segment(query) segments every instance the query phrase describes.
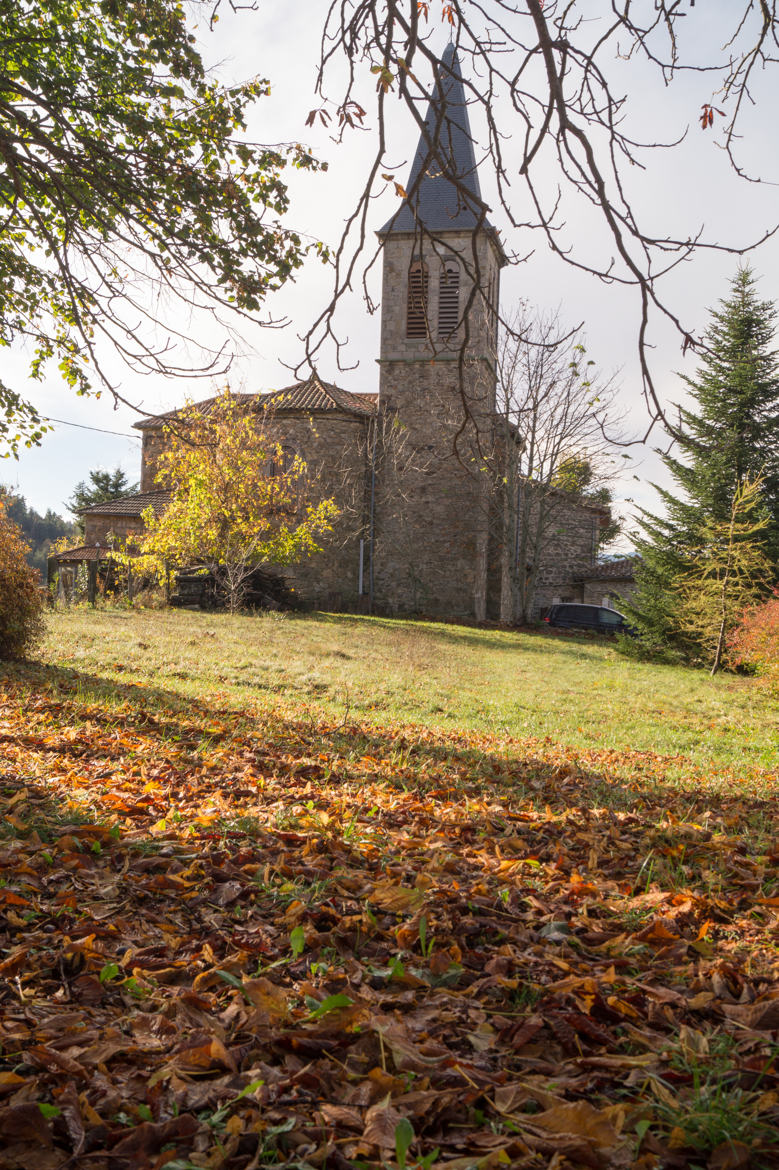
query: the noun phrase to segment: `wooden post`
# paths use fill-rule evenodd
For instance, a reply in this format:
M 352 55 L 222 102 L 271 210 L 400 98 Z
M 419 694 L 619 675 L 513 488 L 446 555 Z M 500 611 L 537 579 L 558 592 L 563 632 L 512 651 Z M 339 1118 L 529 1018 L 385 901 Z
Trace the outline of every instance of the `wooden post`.
M 95 560 L 87 562 L 87 597 L 89 604 L 94 606 L 96 600 L 97 580 L 97 574 L 98 562 Z
M 57 589 L 59 582 L 59 576 L 58 571 L 59 567 L 57 559 L 51 556 L 47 558 L 46 567 L 46 587 L 49 599 L 52 603 L 56 598 Z

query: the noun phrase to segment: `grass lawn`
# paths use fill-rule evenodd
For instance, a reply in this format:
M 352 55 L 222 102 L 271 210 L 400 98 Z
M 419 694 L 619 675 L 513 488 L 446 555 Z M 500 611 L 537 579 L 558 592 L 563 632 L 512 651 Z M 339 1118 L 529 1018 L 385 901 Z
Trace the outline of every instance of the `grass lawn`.
M 236 1170 L 281 1166 L 306 1170 L 500 1170 L 628 1170 L 768 1170 L 779 1165 L 779 921 L 776 704 L 750 681 L 625 662 L 605 643 L 581 638 L 327 615 L 275 618 L 116 610 L 53 615 L 39 662 L 5 665 L 0 678 L 0 1162 L 2 1170 Z
M 732 768 L 744 775 L 779 767 L 779 705 L 750 680 L 721 675 L 712 681 L 705 672 L 628 662 L 603 638 L 540 633 L 520 633 L 438 624 L 336 615 L 236 617 L 172 611 L 135 613 L 114 610 L 92 613 L 82 610 L 52 618 L 44 660 L 84 674 L 119 680 L 132 676 L 136 682 L 184 696 L 207 697 L 247 710 L 270 708 L 355 715 L 377 724 L 402 722 L 535 739 L 549 737 L 562 744 L 589 748 L 645 751 L 681 758 L 681 769 Z

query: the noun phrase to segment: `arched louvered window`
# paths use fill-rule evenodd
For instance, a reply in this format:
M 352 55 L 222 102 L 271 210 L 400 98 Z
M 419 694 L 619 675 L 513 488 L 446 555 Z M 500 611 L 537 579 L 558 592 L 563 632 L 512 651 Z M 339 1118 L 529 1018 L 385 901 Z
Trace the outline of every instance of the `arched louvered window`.
M 426 265 L 421 261 L 415 261 L 410 265 L 408 280 L 407 317 L 406 332 L 407 338 L 425 338 L 427 334 L 427 310 L 429 277 Z
M 455 260 L 447 260 L 442 266 L 440 277 L 438 309 L 438 336 L 442 338 L 447 337 L 456 331 L 459 323 L 460 308 L 459 303 L 460 277 L 460 266 Z
M 278 443 L 273 446 L 268 460 L 267 471 L 269 477 L 283 476 L 293 471 L 298 457 L 298 452 L 287 444 Z

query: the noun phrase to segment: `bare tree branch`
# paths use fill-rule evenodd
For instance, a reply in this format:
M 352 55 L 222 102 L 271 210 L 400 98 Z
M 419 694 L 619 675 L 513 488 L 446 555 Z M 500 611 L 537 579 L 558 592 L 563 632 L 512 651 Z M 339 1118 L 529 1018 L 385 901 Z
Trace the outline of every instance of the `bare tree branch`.
M 723 46 L 711 48 L 707 12 L 691 0 L 614 0 L 596 7 L 579 0 L 454 0 L 443 11 L 462 64 L 463 80 L 485 172 L 495 176 L 500 212 L 515 234 L 539 233 L 555 258 L 608 284 L 621 284 L 636 294 L 638 358 L 651 430 L 657 421 L 675 431 L 654 379 L 649 352 L 657 325 L 669 322 L 686 349 L 700 344 L 692 327 L 666 297 L 661 279 L 702 249 L 742 255 L 773 236 L 779 225 L 771 223 L 748 242 L 709 239 L 699 223 L 685 236 L 657 234 L 639 212 L 635 176 L 650 165 L 653 152 L 685 147 L 690 129 L 684 127 L 672 141 L 642 140 L 630 132 L 630 100 L 620 89 L 623 63 L 634 58 L 653 70 L 661 87 L 670 86 L 678 73 L 699 75 L 707 87 L 702 130 L 710 128 L 724 106 L 721 143 L 737 173 L 754 181 L 736 155 L 746 108 L 754 101 L 754 77 L 777 63 L 776 0 L 743 0 L 722 16 L 727 30 Z M 332 2 L 324 18 L 317 95 L 340 111 L 355 102 L 376 131 L 365 186 L 340 238 L 333 297 L 306 336 L 307 360 L 312 361 L 326 338 L 335 338 L 335 320 L 340 299 L 352 287 L 367 245 L 368 208 L 385 181 L 398 182 L 388 155 L 388 98 L 395 97 L 428 150 L 428 166 L 441 167 L 465 200 L 470 196 L 452 170 L 445 147 L 450 126 L 445 101 L 440 103 L 433 132 L 429 134 L 421 107 L 446 72 L 426 24 L 432 5 L 409 0 L 365 0 L 352 4 Z M 602 235 L 566 238 L 565 226 L 581 206 L 595 212 Z M 419 223 L 420 247 L 446 248 L 445 237 L 435 238 Z M 348 78 L 332 96 L 328 82 L 345 60 Z M 479 297 L 478 257 L 474 246 L 470 275 Z M 365 96 L 368 78 L 376 78 L 373 110 Z M 473 234 L 479 233 L 489 209 L 483 203 Z M 553 169 L 557 181 L 550 190 L 549 175 Z M 412 204 L 415 190 L 404 193 Z

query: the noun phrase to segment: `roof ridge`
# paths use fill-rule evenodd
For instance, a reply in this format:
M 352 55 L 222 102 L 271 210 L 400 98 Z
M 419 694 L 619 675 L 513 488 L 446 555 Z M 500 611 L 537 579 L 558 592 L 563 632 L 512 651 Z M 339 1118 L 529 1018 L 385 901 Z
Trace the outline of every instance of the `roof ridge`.
M 235 397 L 247 402 L 254 401 L 260 409 L 272 404 L 274 398 L 282 399 L 281 408 L 285 397 L 292 399 L 294 394 L 301 396 L 307 391 L 313 396 L 312 401 L 307 405 L 300 406 L 299 409 L 323 409 L 322 404 L 316 405 L 315 399 L 317 394 L 321 395 L 337 409 L 353 410 L 359 414 L 369 409 L 371 404 L 362 400 L 367 397 L 375 400 L 378 392 L 356 392 L 347 390 L 334 383 L 323 380 L 317 372 L 313 372 L 310 376 L 289 386 L 266 390 L 236 394 Z M 174 419 L 186 409 L 186 405 L 157 415 L 150 416 L 133 424 L 134 428 L 144 430 L 163 426 L 166 420 Z M 205 409 L 209 408 L 219 398 L 218 394 L 189 405 Z

